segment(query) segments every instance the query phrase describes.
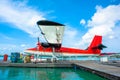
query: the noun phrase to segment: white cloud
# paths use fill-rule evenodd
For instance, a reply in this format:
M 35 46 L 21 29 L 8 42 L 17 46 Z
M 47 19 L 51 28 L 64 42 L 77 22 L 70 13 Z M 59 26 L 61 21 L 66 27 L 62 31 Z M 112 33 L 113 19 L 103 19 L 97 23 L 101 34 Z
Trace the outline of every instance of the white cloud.
M 7 40 L 14 40 L 14 38 L 4 35 L 5 34 L 0 33 L 0 37 Z
M 22 47 L 26 47 L 28 45 L 24 44 L 19 45 Z
M 83 19 L 81 19 L 80 23 L 81 25 L 85 25 L 86 23 L 87 22 Z
M 16 51 L 16 47 L 18 46 L 11 44 L 0 44 L 0 48 L 1 54 L 10 54 L 10 52 Z M 17 50 L 18 50 L 18 49 L 17 48 Z
M 68 47 L 74 48 L 78 48 L 79 47 L 78 42 L 80 38 L 80 36 L 83 34 L 79 32 L 82 32 L 80 31 L 79 31 L 72 26 L 71 26 L 67 24 L 66 23 L 65 30 L 63 40 L 62 44 L 63 42 L 63 46 Z
M 118 42 L 120 41 L 120 37 L 119 39 L 120 33 L 120 25 L 118 27 L 118 23 L 120 24 L 120 5 L 109 5 L 108 7 L 104 8 L 100 6 L 96 6 L 96 13 L 92 16 L 90 20 L 89 20 L 86 22 L 83 18 L 80 22 L 80 24 L 87 26 L 89 30 L 88 31 L 82 38 L 80 41 L 79 36 L 81 35 L 79 31 L 69 26 L 66 26 L 67 29 L 65 31 L 64 40 L 63 42 L 65 46 L 73 47 L 77 47 L 80 46 L 82 48 L 86 48 L 86 45 L 88 45 L 95 34 L 100 35 L 102 35 L 105 42 L 109 47 L 114 46 L 118 51 L 118 44 L 120 45 Z M 45 19 L 44 14 L 30 7 L 26 6 L 26 2 L 12 2 L 12 0 L 0 0 L 0 20 L 3 21 L 11 23 L 16 26 L 14 27 L 22 30 L 28 33 L 32 36 L 38 36 L 40 33 L 38 28 L 36 24 L 37 21 L 43 19 Z M 7 49 L 12 46 L 12 48 L 15 48 L 17 46 L 13 45 L 8 46 L 7 44 L 8 48 Z M 27 45 L 21 44 L 21 47 L 25 47 Z M 4 49 L 6 49 L 5 47 Z
M 105 41 L 107 41 L 111 39 L 113 40 L 114 38 L 119 34 L 120 36 L 120 33 L 118 33 L 117 34 L 115 27 L 116 29 L 117 23 L 120 23 L 120 16 L 119 18 L 120 14 L 120 5 L 109 5 L 108 7 L 104 8 L 100 7 L 102 6 L 97 6 L 96 9 L 97 10 L 95 14 L 94 12 L 94 14 L 90 20 L 88 20 L 88 24 L 87 25 L 89 29 L 87 33 L 82 37 L 82 41 L 79 42 L 80 45 L 88 43 L 90 43 L 90 42 L 94 35 L 102 35 L 104 39 L 105 38 L 106 40 Z M 116 39 L 116 40 L 113 41 L 115 41 L 119 42 L 120 39 Z M 112 43 L 113 44 L 117 42 L 112 42 L 111 45 L 112 47 Z M 119 46 L 114 47 L 116 48 Z M 106 43 L 108 42 L 104 42 Z M 118 44 L 120 43 L 116 43 Z
M 0 47 L 1 54 L 6 54 L 10 55 L 11 52 L 24 52 L 22 51 L 30 47 L 30 45 L 28 44 L 4 44 L 6 43 L 2 44 L 1 42 Z
M 19 2 L 14 2 L 11 0 L 0 0 L 0 4 L 1 2 L 0 6 L 1 10 L 0 8 L 0 17 L 2 21 L 8 22 L 14 24 L 12 25 L 16 25 L 14 27 L 22 30 L 28 33 L 32 36 L 36 36 L 35 37 L 39 35 L 38 32 L 39 34 L 39 30 L 36 26 L 36 22 L 39 20 L 41 20 L 45 19 L 43 16 L 44 14 L 40 12 L 36 11 L 38 10 L 32 9 L 32 8 L 25 5 L 26 2 L 21 2 L 17 1 Z

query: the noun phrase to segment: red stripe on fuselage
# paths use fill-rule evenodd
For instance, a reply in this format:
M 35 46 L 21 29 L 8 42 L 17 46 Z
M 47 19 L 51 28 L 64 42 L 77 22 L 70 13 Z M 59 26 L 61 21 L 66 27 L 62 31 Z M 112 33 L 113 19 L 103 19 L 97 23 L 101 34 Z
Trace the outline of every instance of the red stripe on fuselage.
M 97 48 L 94 49 L 94 47 L 96 47 L 100 44 L 102 43 L 102 36 L 95 35 L 95 36 L 92 41 L 92 42 L 88 48 L 87 50 L 77 49 L 73 48 L 69 48 L 65 47 L 55 48 L 55 52 L 61 53 L 65 53 L 74 54 L 72 53 L 77 54 L 100 54 L 101 50 L 100 50 Z M 37 47 L 36 48 L 26 49 L 32 51 L 46 52 L 53 52 L 53 51 L 52 47 L 45 48 L 42 46 L 41 45 L 39 41 L 38 40 Z
M 86 50 L 78 49 L 70 48 L 62 47 L 59 49 L 55 49 L 55 52 L 62 53 L 74 54 L 72 53 L 76 54 L 97 54 L 97 53 L 90 50 Z M 32 51 L 46 52 L 53 52 L 52 49 L 53 48 L 48 48 L 38 47 L 40 48 L 36 48 L 26 49 Z

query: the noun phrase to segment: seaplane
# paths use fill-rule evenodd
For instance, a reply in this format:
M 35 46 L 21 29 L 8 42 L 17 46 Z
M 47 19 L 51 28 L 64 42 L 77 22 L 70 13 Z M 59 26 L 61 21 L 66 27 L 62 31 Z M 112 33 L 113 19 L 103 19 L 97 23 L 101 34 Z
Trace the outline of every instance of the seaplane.
M 27 49 L 23 52 L 29 54 L 36 54 L 40 56 L 51 56 L 53 58 L 59 59 L 59 57 L 80 56 L 87 56 L 94 55 L 99 56 L 101 54 L 101 50 L 106 47 L 106 45 L 105 47 L 102 43 L 102 36 L 96 35 L 94 37 L 91 43 L 88 48 L 84 50 L 82 49 L 71 48 L 67 47 L 63 47 L 62 45 L 62 41 L 64 33 L 65 25 L 64 25 L 60 23 L 46 20 L 40 20 L 42 21 L 38 21 L 37 23 L 39 30 L 40 28 L 41 33 L 44 37 L 47 42 L 40 42 L 38 37 L 38 41 L 36 47 Z

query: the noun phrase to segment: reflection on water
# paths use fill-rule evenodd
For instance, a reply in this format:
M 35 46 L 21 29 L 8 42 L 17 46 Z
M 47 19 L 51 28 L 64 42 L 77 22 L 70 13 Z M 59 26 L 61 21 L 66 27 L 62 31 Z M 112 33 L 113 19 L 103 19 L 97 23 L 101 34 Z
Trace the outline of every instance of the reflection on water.
M 78 70 L 75 70 L 71 68 L 23 68 L 7 67 L 0 67 L 0 76 L 1 74 L 0 80 L 107 80 L 91 73 L 81 70 L 77 69 Z

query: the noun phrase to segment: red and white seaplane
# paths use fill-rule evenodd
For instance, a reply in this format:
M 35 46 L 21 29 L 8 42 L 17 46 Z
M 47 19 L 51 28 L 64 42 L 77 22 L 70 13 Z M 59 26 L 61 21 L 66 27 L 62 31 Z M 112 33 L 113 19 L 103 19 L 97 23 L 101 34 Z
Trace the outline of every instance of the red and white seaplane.
M 25 53 L 32 54 L 37 54 L 43 56 L 52 56 L 54 58 L 69 56 L 83 56 L 96 55 L 96 56 L 100 55 L 101 51 L 101 50 L 106 46 L 102 45 L 102 36 L 95 35 L 91 43 L 88 48 L 84 50 L 80 49 L 70 48 L 66 47 L 62 47 L 62 41 L 64 30 L 64 25 L 56 22 L 44 20 L 40 21 L 38 21 L 37 24 L 39 28 L 41 31 L 41 33 L 45 38 L 47 42 L 48 43 L 43 43 L 39 41 L 39 39 L 38 37 L 38 42 L 36 47 L 35 48 L 31 48 L 24 51 Z

